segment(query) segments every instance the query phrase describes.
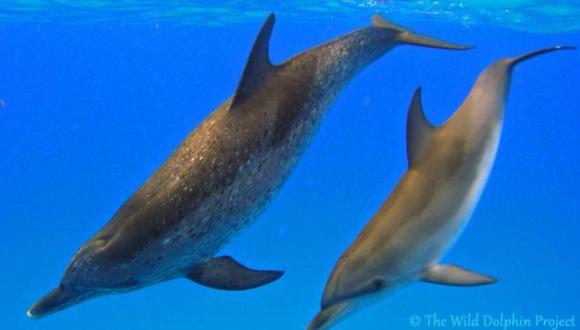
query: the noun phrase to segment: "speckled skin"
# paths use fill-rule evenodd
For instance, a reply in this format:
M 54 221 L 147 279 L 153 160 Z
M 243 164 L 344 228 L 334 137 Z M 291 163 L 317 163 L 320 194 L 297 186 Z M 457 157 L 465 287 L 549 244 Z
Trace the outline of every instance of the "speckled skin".
M 231 106 L 232 98 L 225 101 L 188 136 L 165 163 L 138 189 L 118 211 L 109 223 L 79 250 L 70 264 L 57 290 L 66 292 L 53 293 L 51 306 L 42 306 L 42 301 L 31 309 L 30 316 L 43 316 L 97 295 L 136 289 L 183 276 L 191 267 L 205 262 L 217 253 L 224 244 L 255 220 L 289 175 L 319 126 L 321 119 L 340 91 L 354 75 L 400 42 L 395 39 L 396 32 L 381 27 L 368 27 L 351 33 L 300 54 L 279 65 L 273 65 L 261 79 L 260 85 L 238 105 Z
M 276 67 L 263 82 L 263 87 L 237 108 L 230 108 L 231 99 L 224 102 L 190 134 L 167 161 L 125 203 L 106 226 L 83 246 L 71 264 L 63 283 L 73 285 L 81 280 L 83 286 L 110 287 L 131 285 L 142 286 L 182 276 L 184 271 L 214 255 L 231 238 L 257 218 L 288 176 L 318 127 L 324 114 L 341 89 L 356 72 L 390 48 L 389 34 L 377 28 L 367 28 L 301 54 Z M 92 267 L 86 268 L 87 260 Z

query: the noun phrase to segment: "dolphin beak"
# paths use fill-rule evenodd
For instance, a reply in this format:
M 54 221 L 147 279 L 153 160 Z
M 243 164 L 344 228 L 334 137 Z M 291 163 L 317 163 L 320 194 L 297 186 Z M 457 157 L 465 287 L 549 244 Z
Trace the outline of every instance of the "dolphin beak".
M 27 312 L 27 317 L 34 319 L 38 319 L 54 313 L 78 303 L 86 299 L 87 298 L 72 291 L 60 288 L 56 288 L 50 292 L 34 304 L 31 307 Z
M 352 311 L 352 301 L 343 301 L 338 303 L 325 307 L 315 316 L 308 326 L 307 330 L 322 330 L 327 329 L 334 325 L 341 320 Z

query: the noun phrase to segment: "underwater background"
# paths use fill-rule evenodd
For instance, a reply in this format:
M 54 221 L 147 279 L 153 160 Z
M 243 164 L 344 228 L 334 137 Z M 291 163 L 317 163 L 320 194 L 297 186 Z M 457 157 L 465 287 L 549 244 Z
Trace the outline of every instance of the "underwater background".
M 303 329 L 318 310 L 323 287 L 335 262 L 385 199 L 406 168 L 405 130 L 407 109 L 414 89 L 422 85 L 424 108 L 432 123 L 442 123 L 460 105 L 480 71 L 493 61 L 543 47 L 561 44 L 580 46 L 580 1 L 465 1 L 220 1 L 171 1 L 157 5 L 136 1 L 0 1 L 0 265 L 0 329 Z M 258 221 L 224 248 L 221 254 L 229 254 L 252 268 L 286 270 L 285 276 L 270 285 L 244 292 L 227 292 L 209 289 L 184 279 L 165 283 L 134 292 L 97 298 L 38 321 L 26 318 L 27 307 L 56 285 L 75 250 L 102 227 L 131 193 L 152 174 L 186 135 L 235 89 L 260 25 L 271 10 L 278 14 L 271 44 L 271 58 L 276 64 L 308 48 L 369 24 L 371 14 L 377 12 L 418 32 L 460 43 L 477 45 L 475 50 L 459 52 L 404 46 L 394 49 L 353 79 L 326 116 L 319 131 L 291 177 Z M 497 160 L 472 221 L 443 260 L 498 277 L 498 284 L 470 289 L 415 283 L 338 324 L 335 329 L 428 329 L 427 316 L 476 315 L 494 318 L 576 318 L 574 328 L 579 327 L 580 252 L 580 52 L 557 52 L 525 63 L 515 68 Z M 508 326 L 504 323 L 482 324 L 476 327 L 493 329 L 554 328 L 547 326 Z M 446 328 L 467 328 L 447 324 Z

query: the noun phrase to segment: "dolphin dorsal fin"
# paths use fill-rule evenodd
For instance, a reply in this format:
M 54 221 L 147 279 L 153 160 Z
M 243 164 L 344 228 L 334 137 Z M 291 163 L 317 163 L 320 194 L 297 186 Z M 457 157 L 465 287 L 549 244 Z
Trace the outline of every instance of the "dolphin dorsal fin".
M 243 102 L 246 97 L 252 93 L 252 92 L 273 68 L 269 58 L 269 47 L 270 39 L 275 20 L 275 16 L 272 12 L 268 17 L 259 32 L 251 51 L 240 81 L 232 100 L 230 108 Z
M 415 90 L 409 109 L 407 120 L 407 155 L 409 167 L 410 169 L 418 161 L 424 151 L 424 147 L 427 141 L 434 132 L 436 128 L 431 124 L 430 124 L 425 115 L 423 110 L 421 98 L 421 89 L 420 87 Z

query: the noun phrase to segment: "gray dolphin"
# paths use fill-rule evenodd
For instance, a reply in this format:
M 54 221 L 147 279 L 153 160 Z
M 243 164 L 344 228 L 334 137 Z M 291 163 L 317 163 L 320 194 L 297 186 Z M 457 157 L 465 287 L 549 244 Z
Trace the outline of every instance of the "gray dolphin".
M 573 47 L 558 46 L 539 50 L 517 57 L 499 60 L 488 67 L 480 74 L 471 91 L 460 107 L 446 123 L 438 127 L 432 126 L 427 120 L 422 109 L 420 88 L 416 90 L 410 106 L 407 122 L 407 153 L 409 167 L 388 198 L 336 264 L 326 285 L 322 299 L 321 310 L 309 325 L 308 330 L 325 329 L 364 306 L 379 299 L 385 294 L 403 285 L 419 280 L 433 283 L 458 286 L 473 286 L 495 283 L 495 279 L 487 275 L 476 273 L 454 265 L 439 265 L 441 258 L 454 242 L 466 225 L 478 201 L 486 182 L 495 158 L 503 122 L 504 109 L 513 68 L 518 63 L 544 53 Z
M 107 225 L 80 248 L 68 266 L 59 286 L 32 306 L 27 313 L 29 317 L 39 318 L 91 298 L 107 294 L 134 290 L 165 281 L 184 277 L 208 287 L 226 290 L 241 290 L 254 288 L 278 279 L 283 272 L 251 270 L 229 257 L 213 257 L 226 242 L 248 225 L 259 215 L 288 176 L 318 127 L 325 112 L 348 81 L 359 71 L 394 47 L 405 44 L 460 50 L 468 48 L 421 36 L 376 16 L 371 27 L 358 30 L 300 54 L 279 65 L 273 65 L 269 59 L 269 42 L 275 19 L 273 13 L 266 20 L 257 37 L 235 94 L 223 103 L 192 132 L 171 156 L 122 206 Z

